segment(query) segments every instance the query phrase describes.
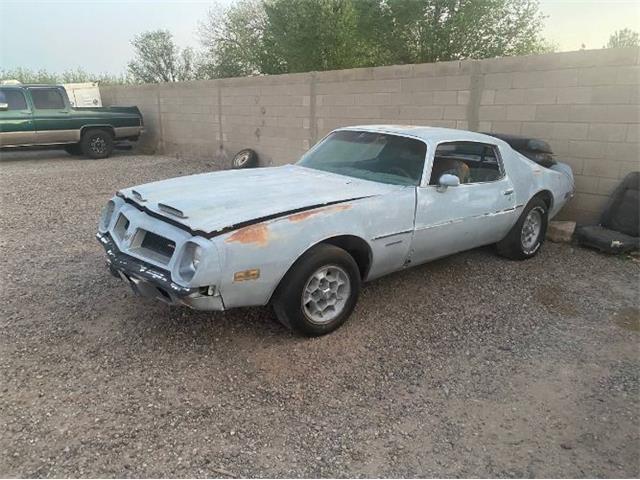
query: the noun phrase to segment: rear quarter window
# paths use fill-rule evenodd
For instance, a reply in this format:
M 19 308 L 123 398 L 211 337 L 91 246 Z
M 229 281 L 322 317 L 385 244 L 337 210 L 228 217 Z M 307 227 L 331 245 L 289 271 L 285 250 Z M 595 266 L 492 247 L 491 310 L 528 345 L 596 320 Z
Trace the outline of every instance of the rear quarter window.
M 65 104 L 61 92 L 55 88 L 33 88 L 35 89 L 30 89 L 30 91 L 34 106 L 37 109 L 65 109 Z
M 500 157 L 496 146 L 477 142 L 460 141 L 441 143 L 436 149 L 430 182 L 430 185 L 437 185 L 442 174 L 452 174 L 458 176 L 462 184 L 482 183 L 500 180 L 504 175 Z

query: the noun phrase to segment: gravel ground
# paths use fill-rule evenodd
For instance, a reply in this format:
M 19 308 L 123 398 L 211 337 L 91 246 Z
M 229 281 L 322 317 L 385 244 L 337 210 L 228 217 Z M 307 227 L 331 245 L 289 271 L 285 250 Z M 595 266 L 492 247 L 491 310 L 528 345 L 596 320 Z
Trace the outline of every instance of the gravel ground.
M 0 324 L 0 477 L 326 476 L 639 477 L 639 263 L 574 247 L 548 243 L 534 260 L 516 263 L 497 257 L 490 248 L 474 250 L 368 283 L 353 317 L 336 333 L 317 339 L 299 338 L 275 323 L 269 309 L 245 309 L 216 314 L 192 312 L 137 298 L 104 268 L 104 253 L 93 236 L 100 209 L 117 188 L 172 176 L 211 170 L 212 164 L 122 153 L 103 161 L 79 160 L 58 152 L 3 154 L 1 173 L 2 314 Z

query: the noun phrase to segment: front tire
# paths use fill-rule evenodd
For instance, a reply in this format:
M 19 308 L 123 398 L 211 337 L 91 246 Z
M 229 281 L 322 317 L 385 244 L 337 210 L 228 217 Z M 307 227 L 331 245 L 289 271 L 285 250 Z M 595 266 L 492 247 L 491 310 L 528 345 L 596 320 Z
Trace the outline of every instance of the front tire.
M 522 260 L 531 258 L 537 254 L 545 240 L 548 223 L 548 205 L 540 198 L 533 198 L 527 205 L 522 214 L 514 226 L 504 239 L 497 244 L 497 249 L 499 254 L 505 257 L 516 260 Z
M 344 323 L 355 307 L 361 287 L 361 280 L 359 268 L 352 256 L 341 248 L 327 244 L 320 244 L 312 248 L 299 258 L 282 280 L 276 291 L 272 302 L 276 315 L 281 323 L 307 336 L 319 336 L 332 332 Z
M 85 155 L 93 159 L 103 159 L 110 156 L 114 147 L 113 142 L 113 138 L 110 132 L 100 129 L 91 129 L 84 132 L 80 143 L 82 151 Z

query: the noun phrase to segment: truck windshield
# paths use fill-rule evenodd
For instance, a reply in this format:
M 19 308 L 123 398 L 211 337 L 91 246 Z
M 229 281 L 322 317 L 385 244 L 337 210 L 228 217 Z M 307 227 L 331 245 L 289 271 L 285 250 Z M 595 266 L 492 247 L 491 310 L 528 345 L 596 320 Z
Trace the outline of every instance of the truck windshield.
M 324 171 L 383 183 L 401 185 L 419 185 L 426 155 L 426 144 L 420 140 L 386 133 L 363 131 L 344 130 L 332 133 L 314 147 L 301 158 L 297 165 Z

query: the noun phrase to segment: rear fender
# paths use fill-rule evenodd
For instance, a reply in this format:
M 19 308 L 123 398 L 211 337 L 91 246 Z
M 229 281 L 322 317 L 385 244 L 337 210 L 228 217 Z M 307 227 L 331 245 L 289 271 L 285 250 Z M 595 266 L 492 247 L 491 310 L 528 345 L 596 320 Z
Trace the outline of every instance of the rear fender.
M 541 192 L 549 191 L 552 197 L 549 215 L 550 220 L 555 216 L 572 196 L 574 192 L 574 181 L 570 166 L 559 162 L 551 168 L 544 167 L 534 162 L 522 155 L 514 151 L 514 159 L 509 165 L 509 175 L 514 185 L 516 193 L 516 204 L 523 207 L 535 196 Z

